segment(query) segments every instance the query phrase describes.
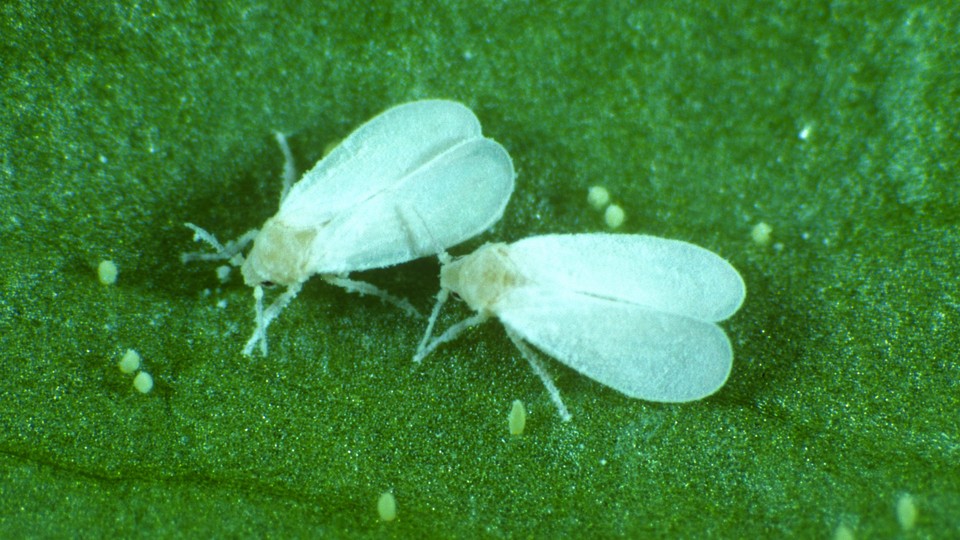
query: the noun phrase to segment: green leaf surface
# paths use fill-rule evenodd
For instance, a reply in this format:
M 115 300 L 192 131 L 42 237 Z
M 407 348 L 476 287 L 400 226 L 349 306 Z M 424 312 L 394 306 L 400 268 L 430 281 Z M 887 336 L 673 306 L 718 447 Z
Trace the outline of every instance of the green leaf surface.
M 960 9 L 953 2 L 522 2 L 256 2 L 232 0 L 209 5 L 162 1 L 95 3 L 10 2 L 0 6 L 0 394 L 0 536 L 5 537 L 669 537 L 831 537 L 842 527 L 860 537 L 946 538 L 960 535 L 960 184 Z M 719 394 L 682 406 L 631 400 L 552 361 L 548 365 L 574 418 L 561 423 L 544 388 L 495 321 L 477 328 L 415 366 L 410 362 L 424 323 L 374 299 L 352 295 L 314 279 L 270 328 L 271 355 L 249 359 L 239 353 L 253 327 L 252 296 L 237 274 L 221 285 L 211 264 L 181 265 L 179 253 L 198 249 L 182 222 L 194 222 L 227 240 L 259 226 L 276 211 L 282 160 L 270 133 L 286 132 L 301 168 L 309 168 L 330 144 L 390 105 L 421 98 L 459 99 L 477 112 L 486 133 L 509 149 L 518 171 L 517 187 L 503 220 L 486 234 L 452 251 L 463 255 L 485 242 L 547 233 L 605 231 L 603 216 L 585 201 L 589 186 L 604 185 L 627 216 L 618 232 L 651 234 L 698 243 L 730 259 L 747 281 L 747 303 L 725 326 L 736 353 L 733 375 Z M 428 310 L 438 286 L 436 261 L 425 260 L 357 275 Z M 128 347 L 139 351 L 156 387 L 141 395 L 115 365 Z M 914 530 L 903 532 L 895 510 L 902 495 L 911 494 L 919 512 Z M 516 398 L 528 407 L 525 433 L 511 437 L 506 420 Z M 386 490 L 396 495 L 398 518 L 380 523 L 376 500 Z M 100 285 L 96 268 L 105 259 L 120 268 L 116 285 Z M 442 328 L 468 315 L 463 304 L 451 303 L 440 320 Z M 750 238 L 760 222 L 773 228 L 769 246 Z

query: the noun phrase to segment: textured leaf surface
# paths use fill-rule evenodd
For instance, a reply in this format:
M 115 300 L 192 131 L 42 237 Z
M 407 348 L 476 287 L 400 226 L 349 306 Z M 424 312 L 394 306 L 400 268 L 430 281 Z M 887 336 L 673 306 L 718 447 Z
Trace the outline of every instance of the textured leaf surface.
M 827 537 L 842 523 L 865 537 L 893 537 L 899 530 L 893 510 L 901 492 L 914 495 L 921 535 L 956 536 L 960 527 L 960 323 L 959 192 L 960 8 L 943 1 L 816 4 L 810 2 L 636 3 L 453 2 L 425 11 L 416 2 L 344 3 L 223 2 L 207 8 L 149 0 L 129 5 L 16 2 L 0 7 L 3 64 L 0 97 L 0 536 L 280 536 L 514 536 Z M 271 328 L 271 356 L 250 361 L 239 352 L 253 325 L 251 293 L 238 278 L 220 286 L 211 266 L 179 264 L 178 253 L 196 249 L 181 222 L 192 221 L 227 240 L 259 225 L 277 210 L 282 160 L 270 131 L 287 132 L 302 170 L 320 158 L 324 147 L 389 105 L 429 97 L 461 100 L 477 113 L 486 134 L 508 148 L 518 171 L 517 188 L 501 224 L 453 253 L 467 253 L 485 241 L 513 241 L 535 234 L 602 231 L 603 217 L 586 203 L 587 187 L 602 184 L 627 214 L 620 231 L 688 240 L 727 257 L 744 277 L 749 294 L 743 308 L 724 325 L 736 354 L 728 384 L 708 400 L 678 406 L 630 400 L 551 362 L 574 421 L 561 424 L 544 390 L 496 323 L 483 325 L 415 367 L 409 361 L 424 326 L 393 307 L 312 281 Z M 429 310 L 437 285 L 435 260 L 358 275 Z M 128 347 L 139 351 L 156 387 L 141 396 L 114 364 Z M 523 437 L 510 437 L 506 417 L 516 398 L 529 410 Z M 377 498 L 388 489 L 397 497 L 398 518 L 387 525 L 377 521 Z M 105 258 L 118 263 L 117 284 L 101 286 L 95 268 Z M 772 225 L 773 246 L 753 244 L 749 231 L 760 221 Z M 463 308 L 447 310 L 442 325 L 467 315 Z

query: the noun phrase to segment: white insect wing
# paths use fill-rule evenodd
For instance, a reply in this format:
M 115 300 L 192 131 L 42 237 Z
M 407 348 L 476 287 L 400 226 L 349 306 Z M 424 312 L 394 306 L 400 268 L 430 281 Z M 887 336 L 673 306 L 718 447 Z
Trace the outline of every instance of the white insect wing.
M 732 350 L 726 335 L 715 324 L 620 301 L 599 298 L 583 294 L 532 285 L 513 289 L 494 310 L 504 325 L 543 352 L 592 379 L 634 398 L 660 402 L 686 402 L 706 397 L 722 387 L 728 376 L 732 365 Z
M 509 245 L 509 259 L 528 282 L 509 291 L 491 308 L 504 325 L 544 352 L 585 375 L 632 397 L 663 402 L 682 402 L 704 398 L 723 386 L 732 366 L 732 349 L 724 332 L 712 322 L 728 318 L 743 302 L 746 290 L 740 275 L 728 262 L 708 250 L 685 242 L 641 235 L 584 234 L 538 236 Z
M 686 242 L 643 235 L 603 234 L 540 235 L 521 240 L 509 246 L 510 258 L 522 273 L 534 282 L 561 290 L 618 300 L 706 321 L 721 321 L 732 315 L 741 305 L 745 296 L 745 286 L 739 273 L 725 260 L 709 250 Z
M 439 249 L 458 244 L 486 230 L 500 219 L 513 188 L 514 171 L 508 154 L 499 144 L 489 139 L 480 138 L 460 143 L 413 170 L 405 177 L 358 203 L 348 212 L 343 212 L 321 229 L 314 243 L 322 248 L 315 251 L 309 266 L 317 273 L 338 273 L 384 267 L 437 253 Z
M 315 228 L 344 213 L 352 212 L 357 205 L 395 186 L 417 169 L 429 164 L 437 156 L 461 143 L 482 138 L 480 123 L 470 109 L 459 103 L 441 100 L 424 100 L 400 105 L 387 110 L 359 127 L 294 185 L 282 202 L 276 217 L 291 227 Z

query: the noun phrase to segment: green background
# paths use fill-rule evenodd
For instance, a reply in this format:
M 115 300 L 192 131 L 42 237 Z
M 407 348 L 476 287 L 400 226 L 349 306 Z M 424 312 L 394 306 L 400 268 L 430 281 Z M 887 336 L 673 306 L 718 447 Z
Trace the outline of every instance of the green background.
M 0 8 L 0 210 L 0 536 L 86 536 L 512 536 L 829 537 L 842 524 L 861 537 L 945 537 L 960 535 L 960 262 L 960 128 L 960 10 L 954 2 L 575 2 L 323 3 L 230 1 L 211 6 L 159 1 L 53 7 L 54 2 L 10 2 Z M 561 423 L 543 387 L 495 322 L 474 330 L 414 368 L 410 359 L 424 325 L 395 308 L 312 280 L 272 327 L 268 358 L 239 355 L 253 325 L 251 293 L 238 276 L 221 286 L 210 264 L 181 265 L 179 253 L 198 249 L 183 221 L 195 222 L 226 240 L 258 226 L 276 210 L 282 159 L 270 132 L 285 131 L 301 167 L 319 160 L 325 146 L 393 103 L 437 97 L 460 100 L 477 112 L 486 133 L 509 149 L 518 170 L 517 187 L 504 218 L 491 232 L 451 251 L 461 255 L 490 240 L 510 241 L 541 233 L 604 231 L 603 216 L 585 203 L 588 186 L 605 185 L 628 215 L 621 230 L 693 241 L 730 259 L 747 281 L 748 300 L 725 326 L 736 352 L 733 375 L 721 392 L 699 403 L 668 405 L 631 400 L 550 361 L 574 421 Z M 437 287 L 437 261 L 426 260 L 358 275 L 428 310 Z M 157 386 L 142 396 L 114 365 L 126 348 L 139 350 Z M 902 534 L 893 509 L 903 493 L 913 494 L 920 512 L 916 530 Z M 510 437 L 505 419 L 515 398 L 526 402 L 530 414 L 524 436 Z M 397 495 L 399 518 L 390 524 L 377 521 L 376 498 L 387 489 Z M 118 263 L 120 280 L 110 288 L 97 282 L 96 265 L 106 258 Z M 772 225 L 774 246 L 755 245 L 749 231 L 760 221 Z M 440 321 L 445 326 L 469 314 L 453 302 Z

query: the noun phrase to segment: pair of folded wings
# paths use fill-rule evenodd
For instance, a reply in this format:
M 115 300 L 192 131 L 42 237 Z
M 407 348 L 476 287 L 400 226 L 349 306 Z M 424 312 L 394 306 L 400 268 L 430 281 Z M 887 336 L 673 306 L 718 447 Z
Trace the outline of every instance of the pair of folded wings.
M 503 324 L 539 349 L 577 371 L 628 396 L 662 402 L 684 402 L 702 398 L 718 390 L 728 378 L 732 363 L 732 350 L 726 334 L 715 323 L 732 315 L 742 303 L 746 291 L 740 275 L 722 257 L 690 243 L 641 235 L 584 234 L 531 237 L 508 246 L 510 259 L 528 280 L 527 285 L 516 287 L 504 294 L 492 309 Z
M 500 144 L 483 136 L 479 122 L 472 112 L 462 104 L 441 100 L 424 100 L 400 105 L 387 110 L 359 127 L 292 187 L 282 202 L 275 218 L 287 226 L 316 234 L 310 266 L 314 273 L 337 274 L 390 266 L 437 253 L 483 232 L 501 218 L 514 188 L 515 174 L 510 156 Z

